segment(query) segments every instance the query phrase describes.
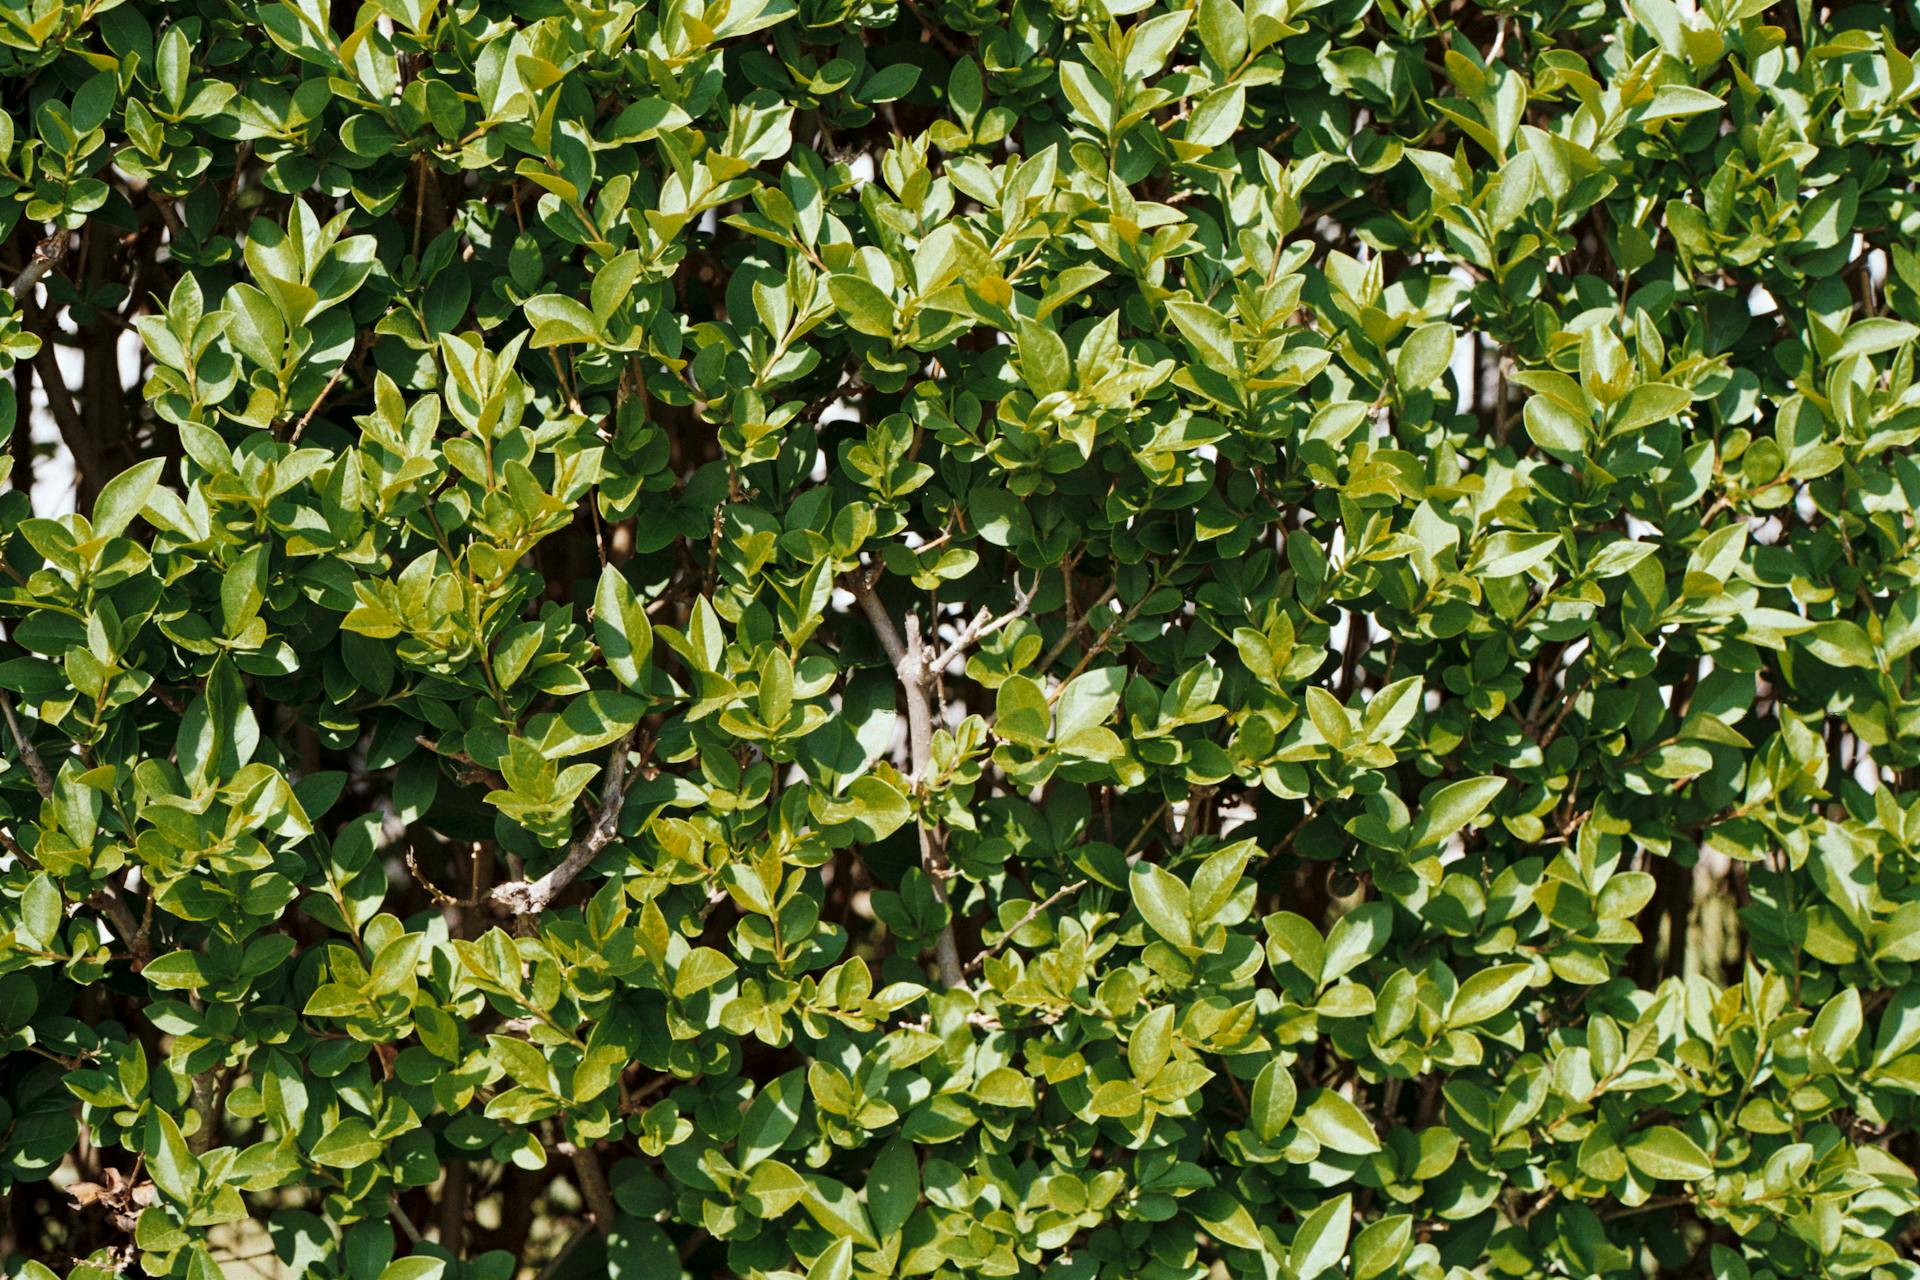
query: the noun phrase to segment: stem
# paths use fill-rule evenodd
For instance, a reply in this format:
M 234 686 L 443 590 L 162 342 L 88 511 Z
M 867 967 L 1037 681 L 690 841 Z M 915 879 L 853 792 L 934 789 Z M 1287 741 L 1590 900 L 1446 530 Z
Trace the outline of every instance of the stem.
M 10 286 L 12 297 L 17 301 L 25 298 L 46 274 L 65 257 L 68 245 L 67 232 L 57 231 L 37 244 L 31 258 Z
M 624 780 L 627 769 L 627 755 L 632 736 L 630 731 L 615 744 L 607 768 L 602 790 L 600 813 L 584 837 L 576 842 L 560 864 L 535 881 L 512 881 L 496 887 L 490 896 L 495 903 L 519 915 L 537 915 L 603 850 L 616 833 L 625 798 Z
M 616 1214 L 616 1208 L 595 1151 L 590 1146 L 576 1146 L 572 1149 L 571 1156 L 580 1190 L 592 1216 L 594 1228 L 604 1237 L 611 1234 Z
M 932 771 L 932 712 L 930 702 L 931 671 L 926 661 L 917 615 L 907 615 L 904 640 L 874 591 L 871 577 L 859 576 L 853 580 L 853 592 L 895 670 L 907 703 L 911 765 L 910 779 L 916 792 L 921 791 Z M 951 870 L 934 833 L 922 819 L 918 824 L 923 868 L 930 879 L 935 898 L 944 906 L 948 905 L 946 882 Z M 951 909 L 936 941 L 936 955 L 942 983 L 949 988 L 965 987 L 967 981 L 959 956 Z
M 0 711 L 19 750 L 21 758 L 43 800 L 51 798 L 53 787 L 52 777 L 35 748 L 20 726 L 10 697 L 5 691 L 0 691 Z

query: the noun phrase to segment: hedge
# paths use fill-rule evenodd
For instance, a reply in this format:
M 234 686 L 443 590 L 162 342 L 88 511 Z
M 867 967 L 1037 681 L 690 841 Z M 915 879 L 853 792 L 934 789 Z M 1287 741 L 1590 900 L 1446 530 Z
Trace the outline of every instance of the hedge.
M 0 404 L 12 481 L 0 498 L 0 1246 L 8 1276 L 492 1280 L 526 1277 L 1103 1280 L 1920 1277 L 1920 702 L 1918 8 L 1800 0 L 3 0 L 0 15 Z

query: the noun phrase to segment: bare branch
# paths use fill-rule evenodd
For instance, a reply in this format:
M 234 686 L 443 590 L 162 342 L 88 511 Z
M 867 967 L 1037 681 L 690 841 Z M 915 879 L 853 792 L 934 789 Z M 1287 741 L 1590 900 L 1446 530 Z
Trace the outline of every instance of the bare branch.
M 580 1191 L 593 1219 L 593 1226 L 603 1237 L 612 1233 L 617 1210 L 596 1152 L 591 1144 L 580 1146 L 563 1142 L 560 1146 L 571 1157 Z
M 965 966 L 968 973 L 976 972 L 989 960 L 1003 951 L 1012 943 L 1014 935 L 1054 906 L 1083 889 L 1091 882 L 1082 877 L 1065 885 L 1031 908 L 992 947 L 976 956 Z M 1125 864 L 1130 867 L 1138 863 L 1143 855 L 1146 839 L 1170 809 L 1170 802 L 1163 800 L 1132 839 L 1122 854 Z
M 123 889 L 110 878 L 97 896 L 101 908 L 105 911 L 133 957 L 136 972 L 151 957 L 152 951 L 148 930 L 136 921 Z
M 848 585 L 867 618 L 888 657 L 898 672 L 902 672 L 907 656 L 900 634 L 875 592 L 874 587 L 882 570 L 876 567 L 870 574 L 862 575 L 857 573 L 850 578 Z
M 442 907 L 469 908 L 476 906 L 487 896 L 477 890 L 466 898 L 457 898 L 443 891 L 422 872 L 418 864 L 414 848 L 410 841 L 404 854 L 405 863 L 411 875 L 437 905 Z
M 346 370 L 346 362 L 344 362 L 336 369 L 295 425 L 288 442 L 291 445 L 296 445 L 310 421 L 319 410 Z
M 1016 602 L 1014 608 L 997 618 L 984 606 L 967 625 L 944 652 L 927 663 L 929 675 L 939 675 L 976 643 L 1016 621 L 1027 613 L 1040 586 L 1040 576 L 1036 574 L 1032 585 L 1023 591 L 1016 586 Z
M 1068 627 L 1056 643 L 1044 656 L 1039 666 L 1040 671 L 1047 671 L 1094 619 L 1095 614 L 1118 594 L 1117 584 L 1109 584 L 1098 599 L 1082 613 L 1074 623 Z
M 33 289 L 66 255 L 68 244 L 68 234 L 62 230 L 57 230 L 40 242 L 26 265 L 16 277 L 10 288 L 11 295 L 16 302 L 28 297 Z
M 9 695 L 0 690 L 0 711 L 19 750 L 21 758 L 43 799 L 50 799 L 53 791 L 52 777 L 32 743 L 21 727 Z
M 1028 910 L 1018 922 L 1005 932 L 1000 940 L 987 950 L 976 955 L 966 966 L 966 971 L 970 973 L 978 971 L 988 961 L 1009 946 L 1016 934 L 1057 904 L 1086 886 L 1089 882 L 1084 878 L 1068 883 Z
M 878 567 L 869 574 L 853 576 L 849 585 L 894 667 L 905 698 L 908 719 L 911 768 L 909 779 L 917 793 L 933 771 L 931 690 L 933 669 L 926 660 L 918 616 L 910 613 L 905 619 L 904 638 L 873 589 L 880 571 Z M 947 905 L 946 879 L 952 874 L 937 834 L 924 823 L 918 823 L 922 866 L 928 877 L 936 900 Z M 936 939 L 936 957 L 943 984 L 950 988 L 965 986 L 965 974 L 959 958 L 956 934 L 950 917 Z
M 495 904 L 516 914 L 530 916 L 543 911 L 563 889 L 587 867 L 616 834 L 626 794 L 624 785 L 627 769 L 627 758 L 632 736 L 630 731 L 616 743 L 610 757 L 602 789 L 600 812 L 584 837 L 576 841 L 563 861 L 536 881 L 512 881 L 497 886 L 490 896 Z

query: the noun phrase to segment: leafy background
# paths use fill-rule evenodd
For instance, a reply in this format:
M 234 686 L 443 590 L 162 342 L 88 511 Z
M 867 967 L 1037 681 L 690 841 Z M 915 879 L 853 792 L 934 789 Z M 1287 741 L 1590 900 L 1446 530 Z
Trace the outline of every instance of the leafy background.
M 9 1274 L 420 1280 L 530 1276 L 1359 1280 L 1617 1276 L 1915 1278 L 1920 1040 L 1920 815 L 1913 655 L 1920 642 L 1916 5 L 1750 0 L 668 0 L 644 6 L 571 0 L 0 0 L 0 420 L 12 428 L 0 519 L 0 1170 Z

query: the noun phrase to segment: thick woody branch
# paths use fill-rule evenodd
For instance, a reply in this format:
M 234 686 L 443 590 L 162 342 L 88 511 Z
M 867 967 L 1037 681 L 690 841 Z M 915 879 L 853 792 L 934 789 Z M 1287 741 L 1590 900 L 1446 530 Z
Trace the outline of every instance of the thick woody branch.
M 535 915 L 545 909 L 559 893 L 586 868 L 615 836 L 624 802 L 628 752 L 632 736 L 630 732 L 616 743 L 610 757 L 602 789 L 600 811 L 587 833 L 573 845 L 563 861 L 536 881 L 513 881 L 499 885 L 492 891 L 491 898 L 495 904 L 518 915 Z
M 109 878 L 98 896 L 99 905 L 105 912 L 135 961 L 134 967 L 137 971 L 152 956 L 148 931 L 137 922 L 122 887 Z
M 592 1217 L 594 1229 L 604 1236 L 610 1235 L 613 1229 L 617 1210 L 597 1154 L 591 1145 L 576 1146 L 563 1144 L 572 1147 L 568 1152 L 572 1160 L 579 1189 Z
M 65 256 L 69 238 L 65 231 L 57 231 L 38 243 L 30 260 L 16 277 L 10 288 L 11 295 L 17 301 L 27 297 L 33 289 L 59 262 Z

